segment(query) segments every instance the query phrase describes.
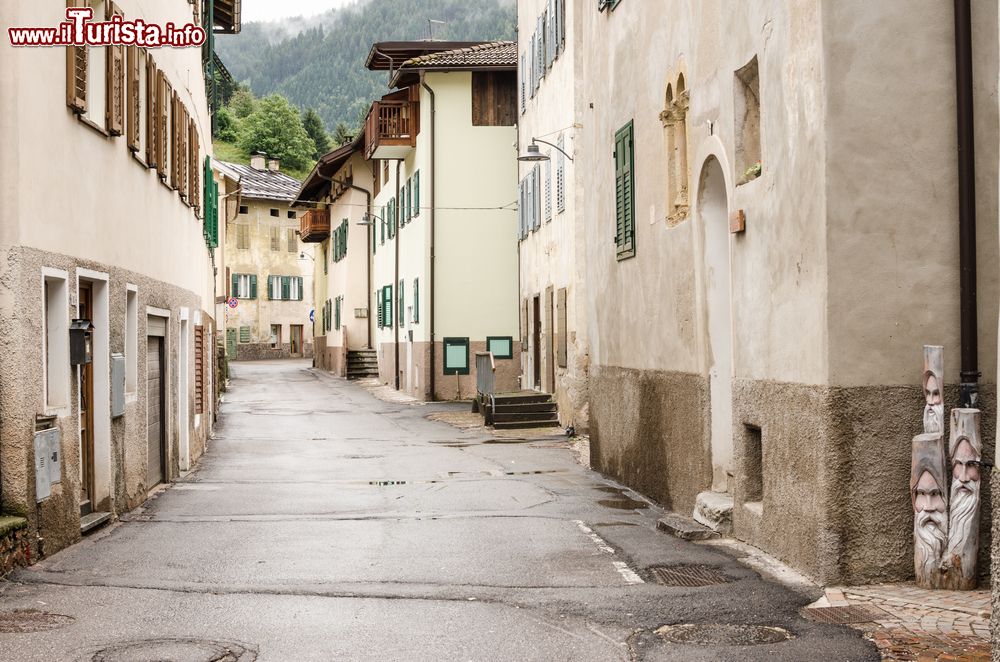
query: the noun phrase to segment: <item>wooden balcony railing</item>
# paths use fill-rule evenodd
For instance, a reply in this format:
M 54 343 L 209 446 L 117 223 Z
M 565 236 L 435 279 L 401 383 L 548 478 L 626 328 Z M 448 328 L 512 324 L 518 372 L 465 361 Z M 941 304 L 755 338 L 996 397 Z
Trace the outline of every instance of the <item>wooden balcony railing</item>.
M 300 216 L 300 233 L 302 242 L 315 243 L 323 241 L 330 235 L 330 216 L 328 210 L 310 210 Z
M 408 150 L 416 146 L 416 137 L 419 132 L 419 106 L 417 102 L 405 100 L 382 100 L 374 103 L 366 119 L 365 144 L 365 158 L 401 158 Z

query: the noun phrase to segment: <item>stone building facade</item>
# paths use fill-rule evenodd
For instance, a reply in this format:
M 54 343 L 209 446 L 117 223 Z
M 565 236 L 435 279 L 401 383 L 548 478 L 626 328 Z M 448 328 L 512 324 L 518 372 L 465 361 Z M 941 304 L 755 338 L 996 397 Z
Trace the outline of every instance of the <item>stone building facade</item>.
M 85 531 L 142 504 L 152 490 L 190 468 L 205 451 L 215 414 L 214 353 L 218 286 L 214 266 L 219 244 L 215 178 L 210 167 L 211 119 L 203 69 L 211 48 L 13 48 L 5 39 L 0 45 L 0 131 L 0 264 L 0 503 L 4 512 L 28 520 L 18 539 L 28 545 L 24 555 L 34 560 L 76 542 Z M 216 14 L 207 15 L 185 0 L 157 2 L 88 0 L 98 21 L 115 14 L 162 25 L 195 23 L 219 31 L 236 31 L 231 2 L 216 0 Z M 66 3 L 5 3 L 0 9 L 0 23 L 9 26 L 55 26 L 65 19 Z M 77 351 L 72 327 L 91 329 L 90 353 Z
M 586 247 L 582 257 L 589 353 L 589 417 L 593 466 L 677 511 L 705 516 L 710 508 L 731 512 L 731 532 L 824 583 L 861 583 L 912 578 L 912 509 L 909 497 L 910 440 L 921 428 L 921 356 L 925 343 L 945 346 L 947 405 L 958 403 L 960 325 L 954 23 L 951 3 L 763 0 L 755 3 L 567 0 L 577 64 L 573 142 L 577 182 L 587 198 L 576 213 Z M 997 7 L 973 2 L 977 200 L 980 236 L 995 236 L 997 227 Z M 980 407 L 995 411 L 998 242 L 978 242 Z M 533 22 L 550 4 L 521 0 L 521 51 L 525 49 Z M 996 420 L 986 416 L 983 437 L 992 441 Z M 989 516 L 984 511 L 983 550 L 989 549 Z M 546 75 L 559 76 L 557 60 Z
M 230 304 L 225 319 L 227 355 L 232 360 L 254 360 L 313 357 L 312 327 L 314 255 L 313 247 L 300 242 L 298 211 L 290 207 L 301 182 L 280 172 L 280 162 L 255 153 L 249 166 L 220 162 L 219 169 L 227 178 L 238 181 L 238 200 L 235 211 L 225 219 L 228 241 L 226 247 L 227 293 Z

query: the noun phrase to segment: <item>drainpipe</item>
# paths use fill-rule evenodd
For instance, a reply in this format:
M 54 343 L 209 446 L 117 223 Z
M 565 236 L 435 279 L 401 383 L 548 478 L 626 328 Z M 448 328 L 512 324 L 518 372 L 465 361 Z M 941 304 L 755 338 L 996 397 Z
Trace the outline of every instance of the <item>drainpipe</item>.
M 954 0 L 955 31 L 959 201 L 961 349 L 961 374 L 960 407 L 978 407 L 979 371 L 978 367 L 976 232 L 973 74 L 970 0 Z
M 435 401 L 436 363 L 435 330 L 435 226 L 436 204 L 435 198 L 436 180 L 436 147 L 435 143 L 436 123 L 436 108 L 435 91 L 425 83 L 425 71 L 420 71 L 420 84 L 429 94 L 431 110 L 430 137 L 430 154 L 429 227 L 430 234 L 429 247 L 429 256 L 430 260 L 429 271 L 430 278 L 429 289 L 429 334 L 430 338 L 429 401 Z
M 371 219 L 372 192 L 362 187 L 357 186 L 344 180 L 339 180 L 332 177 L 328 178 L 323 175 L 317 169 L 317 173 L 321 178 L 326 179 L 332 183 L 343 186 L 350 189 L 364 193 L 366 197 L 366 205 L 365 209 Z M 372 276 L 370 247 L 372 241 L 372 237 L 369 233 L 374 233 L 374 225 L 372 224 L 366 226 L 366 262 L 367 290 L 366 301 L 372 291 Z M 372 339 L 371 315 L 369 314 L 368 318 L 367 329 L 367 348 L 373 349 Z
M 392 291 L 396 292 L 396 298 L 390 303 L 395 309 L 394 322 L 394 355 L 395 389 L 400 391 L 400 369 L 399 330 L 402 323 L 402 314 L 398 302 L 402 300 L 402 293 L 399 289 L 400 226 L 398 220 L 401 216 L 399 207 L 400 199 L 400 180 L 402 160 L 396 160 L 396 183 L 395 202 L 393 206 L 393 218 L 391 219 L 394 235 L 394 279 Z

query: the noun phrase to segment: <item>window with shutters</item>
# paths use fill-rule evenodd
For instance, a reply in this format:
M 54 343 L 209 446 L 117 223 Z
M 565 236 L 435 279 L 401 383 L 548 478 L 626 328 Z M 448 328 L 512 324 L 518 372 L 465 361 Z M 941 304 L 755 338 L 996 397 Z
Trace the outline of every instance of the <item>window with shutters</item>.
M 598 0 L 598 7 L 599 11 L 604 11 L 605 9 L 609 9 L 613 10 L 617 7 L 621 0 Z
M 166 183 L 171 173 L 170 152 L 171 130 L 171 109 L 173 96 L 172 87 L 162 71 L 157 71 L 157 100 L 156 104 L 157 116 L 157 146 L 156 157 L 157 171 L 160 179 Z
M 246 250 L 250 248 L 250 229 L 249 224 L 241 223 L 235 226 L 236 230 L 237 248 L 242 250 Z
M 531 183 L 532 197 L 531 203 L 532 209 L 532 231 L 538 230 L 541 226 L 542 208 L 542 199 L 543 187 L 541 166 L 537 164 L 533 167 L 532 176 L 532 185 Z
M 393 324 L 393 285 L 387 285 L 383 287 L 381 295 L 381 317 L 383 328 L 392 328 Z
M 415 278 L 413 282 L 413 308 L 412 319 L 414 324 L 419 323 L 420 317 L 420 309 L 419 286 L 419 279 Z
M 195 376 L 194 380 L 195 414 L 203 414 L 205 410 L 205 382 L 206 378 L 205 363 L 205 356 L 204 327 L 197 324 L 194 328 L 194 358 Z
M 545 218 L 546 222 L 550 222 L 552 218 L 552 163 L 550 158 L 545 164 L 544 200 Z
M 152 56 L 147 51 L 146 55 L 145 100 L 145 111 L 144 115 L 146 131 L 145 157 L 147 167 L 154 168 L 158 167 L 157 159 L 159 139 L 158 130 L 158 88 L 159 74 Z
M 269 227 L 270 243 L 270 250 L 275 252 L 280 251 L 280 228 L 275 226 Z
M 420 205 L 420 171 L 418 170 L 414 173 L 413 180 L 413 217 L 419 216 L 421 210 Z
M 338 296 L 335 301 L 335 329 L 339 331 L 342 325 L 342 316 L 343 298 L 342 296 Z
M 404 280 L 400 280 L 397 289 L 397 318 L 399 328 L 404 328 L 405 289 L 404 284 Z
M 144 68 L 144 61 L 139 47 L 133 45 L 127 48 L 126 61 L 127 83 L 126 87 L 127 109 L 126 113 L 127 127 L 126 133 L 128 149 L 134 153 L 140 152 L 142 145 L 142 106 L 141 102 L 142 96 L 142 77 L 141 73 Z
M 384 327 L 383 313 L 382 290 L 376 290 L 374 294 L 374 301 L 376 302 L 377 320 L 377 325 L 380 329 Z
M 296 233 L 295 229 L 291 228 L 286 228 L 287 242 L 287 251 L 290 253 L 296 253 L 298 250 L 298 245 Z
M 106 46 L 107 69 L 106 94 L 106 127 L 111 136 L 120 136 L 125 133 L 126 115 L 125 109 L 126 75 L 126 54 L 124 45 Z M 113 16 L 122 16 L 121 10 L 110 1 L 107 6 L 107 15 L 109 19 Z
M 617 250 L 617 259 L 622 260 L 635 256 L 634 171 L 634 156 L 633 123 L 631 121 L 616 133 L 614 154 L 616 186 L 616 215 L 615 242 Z
M 328 258 L 328 249 L 325 243 L 322 247 L 322 258 L 324 274 L 328 274 L 328 267 L 329 263 Z
M 189 177 L 189 192 L 188 196 L 189 202 L 195 209 L 196 216 L 200 214 L 201 208 L 201 173 L 202 165 L 200 146 L 200 140 L 193 117 L 188 119 L 189 151 L 188 167 Z M 210 165 L 206 168 L 207 178 L 211 184 L 215 184 Z M 217 218 L 208 220 L 207 228 L 217 222 Z
M 522 115 L 526 113 L 526 56 L 523 52 L 520 57 L 520 63 L 518 72 L 519 86 L 519 92 L 520 112 Z
M 560 152 L 557 157 L 556 182 L 556 207 L 557 213 L 564 213 L 566 205 L 566 186 L 565 182 L 566 174 L 566 161 L 565 157 L 562 153 L 565 149 L 565 141 L 563 136 L 560 136 L 557 142 Z
M 66 48 L 66 85 L 67 105 L 76 113 L 82 116 L 86 115 L 88 110 L 89 68 L 90 62 L 88 48 L 71 46 Z M 67 8 L 80 8 L 88 6 L 86 0 L 67 0 Z
M 257 299 L 257 276 L 253 274 L 233 274 L 231 288 L 232 296 L 238 299 Z
M 299 301 L 303 300 L 303 277 L 272 275 L 268 277 L 268 299 L 278 301 Z
M 103 131 L 107 130 L 109 125 L 108 102 L 109 95 L 108 82 L 110 78 L 108 71 L 113 64 L 109 60 L 109 47 L 88 47 L 76 50 L 77 56 L 86 60 L 81 69 L 85 72 L 82 91 L 85 91 L 85 100 L 81 114 L 91 125 Z M 103 0 L 90 0 L 86 3 L 73 3 L 74 6 L 88 6 L 92 8 L 94 21 L 106 20 L 109 16 L 107 3 Z

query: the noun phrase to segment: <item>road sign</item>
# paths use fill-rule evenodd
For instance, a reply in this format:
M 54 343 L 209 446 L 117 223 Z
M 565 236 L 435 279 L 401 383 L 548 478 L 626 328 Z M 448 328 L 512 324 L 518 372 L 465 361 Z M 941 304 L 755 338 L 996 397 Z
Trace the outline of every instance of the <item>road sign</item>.
M 315 309 L 311 309 L 309 316 L 310 322 L 315 322 Z
M 236 309 L 238 306 L 238 300 L 235 298 L 230 298 L 227 303 L 228 307 L 232 309 Z

